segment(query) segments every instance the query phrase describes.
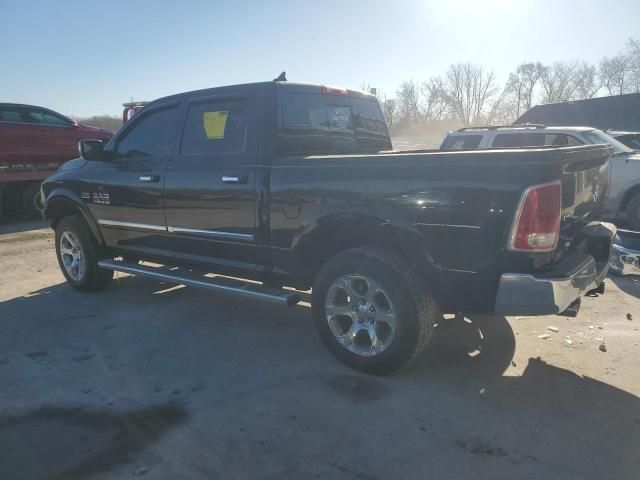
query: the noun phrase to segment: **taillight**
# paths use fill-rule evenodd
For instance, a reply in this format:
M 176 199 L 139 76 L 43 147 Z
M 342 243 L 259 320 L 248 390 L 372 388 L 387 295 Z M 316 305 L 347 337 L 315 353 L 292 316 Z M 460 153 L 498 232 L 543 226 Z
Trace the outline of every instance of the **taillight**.
M 556 247 L 559 235 L 561 212 L 561 183 L 557 181 L 550 183 L 538 185 L 527 188 L 522 195 L 511 230 L 508 246 L 509 250 L 546 252 L 551 251 Z

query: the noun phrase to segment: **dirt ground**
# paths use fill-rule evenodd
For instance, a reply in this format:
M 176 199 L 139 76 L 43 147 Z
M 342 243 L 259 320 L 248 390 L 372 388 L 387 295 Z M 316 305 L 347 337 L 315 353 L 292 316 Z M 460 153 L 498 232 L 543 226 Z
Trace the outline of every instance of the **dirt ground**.
M 391 377 L 362 376 L 341 365 L 323 348 L 312 327 L 310 310 L 302 305 L 288 309 L 122 275 L 100 294 L 82 294 L 65 285 L 55 259 L 52 232 L 41 222 L 0 224 L 0 479 L 102 479 L 143 477 L 155 479 L 422 479 L 427 478 L 546 479 L 639 479 L 640 467 L 640 282 L 630 279 L 608 278 L 604 296 L 585 299 L 578 318 L 550 317 L 524 318 L 482 317 L 442 320 L 427 354 L 409 368 Z

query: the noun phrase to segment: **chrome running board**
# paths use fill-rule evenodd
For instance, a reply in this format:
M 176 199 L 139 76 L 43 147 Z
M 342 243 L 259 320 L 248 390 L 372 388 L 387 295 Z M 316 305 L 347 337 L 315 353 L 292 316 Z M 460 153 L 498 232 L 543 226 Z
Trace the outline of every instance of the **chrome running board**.
M 100 268 L 122 272 L 168 282 L 212 290 L 265 301 L 282 305 L 293 306 L 301 300 L 297 292 L 268 287 L 261 284 L 251 283 L 225 277 L 217 277 L 209 278 L 199 273 L 180 268 L 175 270 L 148 266 L 135 263 L 105 259 L 98 262 Z

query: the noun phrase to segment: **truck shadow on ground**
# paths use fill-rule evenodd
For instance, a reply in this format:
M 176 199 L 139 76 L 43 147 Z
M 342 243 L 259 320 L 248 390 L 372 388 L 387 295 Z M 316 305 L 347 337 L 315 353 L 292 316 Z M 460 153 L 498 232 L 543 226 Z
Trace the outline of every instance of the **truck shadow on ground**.
M 117 349 L 119 388 L 131 384 L 152 392 L 156 381 L 199 384 L 185 396 L 185 410 L 165 404 L 156 408 L 147 396 L 138 401 L 152 406 L 118 416 L 89 402 L 82 411 L 55 407 L 47 400 L 46 385 L 38 385 L 38 374 L 26 389 L 42 397 L 42 407 L 18 414 L 6 411 L 0 419 L 0 455 L 9 454 L 9 461 L 0 460 L 0 478 L 87 478 L 94 473 L 128 463 L 170 428 L 179 425 L 188 414 L 192 421 L 180 427 L 183 455 L 202 451 L 201 443 L 226 446 L 224 452 L 199 459 L 200 470 L 222 478 L 241 476 L 249 465 L 287 465 L 280 478 L 308 478 L 317 472 L 327 478 L 391 478 L 400 464 L 409 478 L 423 477 L 428 472 L 439 478 L 635 478 L 640 468 L 640 398 L 611 385 L 554 366 L 537 358 L 529 358 L 520 376 L 503 376 L 514 356 L 517 340 L 506 318 L 481 316 L 441 320 L 427 353 L 411 367 L 390 377 L 370 377 L 342 367 L 324 350 L 314 333 L 308 307 L 281 307 L 234 300 L 200 291 L 126 276 L 99 295 L 83 295 L 61 284 L 0 304 L 0 374 L 21 375 L 26 356 L 38 364 L 29 372 L 47 367 L 47 374 L 64 381 L 69 373 L 47 358 L 62 362 L 67 344 L 93 341 L 95 357 L 72 366 L 92 365 L 91 376 L 111 375 L 106 348 Z M 384 423 L 374 425 L 372 430 L 391 439 L 380 443 L 368 428 L 348 428 L 352 425 L 367 425 L 385 411 Z M 43 330 L 46 344 L 38 351 L 29 332 Z M 269 418 L 279 419 L 267 426 L 256 405 L 269 405 Z M 6 397 L 0 400 L 0 411 L 21 407 Z M 269 444 L 269 438 L 302 438 L 295 442 Z M 197 425 L 198 435 L 189 449 L 189 430 Z M 80 455 L 85 436 L 91 451 Z M 56 445 L 51 454 L 38 454 L 50 444 Z M 185 467 L 183 478 L 199 477 Z M 146 338 L 132 350 L 132 340 Z M 11 475 L 22 467 L 23 477 Z M 65 306 L 75 305 L 72 315 Z M 313 456 L 306 448 L 313 444 Z
M 0 235 L 18 233 L 45 228 L 48 227 L 48 222 L 41 220 L 28 220 L 16 218 L 0 218 Z

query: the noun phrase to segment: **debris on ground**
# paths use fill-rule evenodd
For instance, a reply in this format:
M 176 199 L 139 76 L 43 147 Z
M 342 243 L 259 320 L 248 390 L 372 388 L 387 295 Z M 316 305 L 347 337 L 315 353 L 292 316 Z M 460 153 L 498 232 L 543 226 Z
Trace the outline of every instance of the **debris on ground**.
M 573 342 L 568 336 L 565 340 L 566 344 L 568 345 L 572 345 L 573 343 Z
M 553 332 L 558 333 L 559 331 L 558 327 L 552 326 L 548 326 L 547 328 L 548 330 Z
M 594 326 L 592 325 L 591 324 L 588 328 L 592 330 L 594 329 Z
M 516 362 L 513 360 L 512 359 L 511 364 L 514 368 L 515 367 L 517 366 Z
M 599 347 L 599 350 L 603 352 L 606 352 L 607 350 L 605 343 L 601 343 Z
M 551 335 L 546 333 L 544 334 L 538 335 L 538 338 L 543 339 L 547 339 L 551 337 Z
M 627 313 L 626 316 L 627 320 L 633 320 L 633 318 L 631 314 L 632 313 Z

